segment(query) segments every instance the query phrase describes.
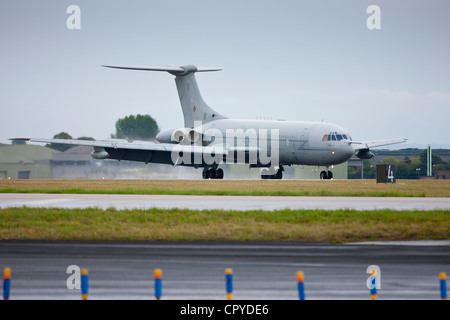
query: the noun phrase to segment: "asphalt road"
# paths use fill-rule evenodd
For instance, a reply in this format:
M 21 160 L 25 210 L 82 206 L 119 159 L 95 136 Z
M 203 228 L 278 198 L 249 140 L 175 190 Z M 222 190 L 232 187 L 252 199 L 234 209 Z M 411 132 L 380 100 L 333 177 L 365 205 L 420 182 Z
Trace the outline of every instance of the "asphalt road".
M 385 197 L 299 197 L 277 196 L 210 196 L 180 195 L 138 195 L 72 194 L 7 194 L 0 194 L 0 208 L 25 206 L 32 207 L 49 207 L 80 208 L 97 207 L 105 209 L 112 206 L 118 209 L 145 209 L 154 207 L 163 208 L 185 208 L 202 210 L 207 209 L 242 210 L 252 210 L 256 209 L 271 210 L 288 208 L 293 209 L 343 209 L 347 208 L 361 210 L 381 209 L 410 210 L 418 209 L 422 210 L 443 209 L 450 210 L 450 198 L 435 198 Z
M 75 265 L 89 270 L 89 299 L 154 299 L 154 268 L 161 268 L 163 272 L 163 300 L 188 299 L 225 300 L 225 268 L 233 268 L 234 299 L 275 300 L 298 300 L 296 276 L 298 270 L 304 271 L 306 299 L 341 299 L 370 300 L 370 295 L 366 283 L 368 277 L 367 266 L 378 265 L 381 272 L 381 288 L 378 292 L 378 300 L 440 299 L 439 282 L 439 272 L 450 274 L 450 241 L 372 244 L 343 244 L 339 245 L 283 242 L 182 242 L 72 242 L 0 241 L 0 268 L 10 267 L 12 271 L 11 290 L 11 300 L 28 299 L 51 299 L 76 300 L 81 298 L 80 290 L 67 288 L 67 281 L 71 274 L 66 272 L 69 265 Z

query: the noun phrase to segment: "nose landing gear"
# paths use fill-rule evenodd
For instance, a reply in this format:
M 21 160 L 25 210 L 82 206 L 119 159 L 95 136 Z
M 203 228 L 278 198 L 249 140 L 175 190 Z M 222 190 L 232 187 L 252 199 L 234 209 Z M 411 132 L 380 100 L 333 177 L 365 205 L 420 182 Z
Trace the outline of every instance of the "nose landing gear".
M 327 179 L 331 179 L 333 178 L 333 174 L 332 172 L 328 170 L 328 166 L 326 171 L 321 171 L 320 175 L 320 179 L 322 180 Z
M 202 175 L 203 179 L 223 179 L 224 175 L 224 173 L 222 169 L 221 168 L 217 168 L 217 166 L 212 166 L 214 167 L 205 167 L 203 170 Z

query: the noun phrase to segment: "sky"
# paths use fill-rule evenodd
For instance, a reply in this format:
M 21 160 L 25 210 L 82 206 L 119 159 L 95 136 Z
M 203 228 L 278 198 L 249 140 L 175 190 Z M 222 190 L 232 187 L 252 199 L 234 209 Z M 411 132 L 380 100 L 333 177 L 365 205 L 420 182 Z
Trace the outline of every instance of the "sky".
M 160 1 L 52 0 L 1 0 L 0 7 L 0 143 L 9 143 L 8 138 L 19 137 L 50 138 L 63 130 L 75 138 L 83 136 L 105 139 L 115 132 L 115 121 L 128 115 L 149 114 L 157 121 L 161 129 L 180 128 L 184 122 L 173 76 L 167 73 L 119 70 L 100 67 L 107 65 L 156 66 L 193 64 L 199 67 L 222 67 L 223 71 L 195 74 L 203 97 L 210 107 L 229 118 L 313 121 L 328 121 L 343 127 L 358 141 L 408 137 L 408 143 L 397 147 L 418 146 L 450 147 L 449 131 L 450 107 L 450 1 L 385 0 L 272 1 L 260 0 L 193 0 L 189 1 L 171 0 Z M 66 12 L 71 4 L 80 8 L 79 21 L 80 29 L 69 29 L 66 23 L 75 21 L 72 11 Z M 367 10 L 372 4 L 379 7 L 379 16 Z M 379 23 L 379 29 L 368 29 L 368 24 Z

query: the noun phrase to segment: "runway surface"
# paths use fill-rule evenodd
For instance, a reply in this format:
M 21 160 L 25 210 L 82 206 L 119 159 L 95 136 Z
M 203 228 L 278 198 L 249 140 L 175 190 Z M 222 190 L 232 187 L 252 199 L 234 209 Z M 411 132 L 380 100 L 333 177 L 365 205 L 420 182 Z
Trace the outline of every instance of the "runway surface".
M 369 289 L 365 286 L 368 278 L 367 266 L 378 265 L 381 272 L 381 288 L 378 292 L 378 300 L 401 299 L 440 299 L 439 282 L 439 272 L 450 274 L 450 241 L 421 242 L 412 246 L 404 244 L 348 244 L 338 245 L 289 242 L 166 242 L 72 242 L 0 241 L 0 268 L 11 267 L 11 300 L 30 299 L 81 299 L 80 290 L 67 288 L 67 281 L 71 273 L 67 273 L 68 266 L 75 265 L 89 270 L 89 299 L 154 299 L 154 268 L 161 268 L 163 273 L 163 299 L 225 300 L 225 268 L 233 268 L 234 299 L 277 300 L 298 300 L 296 276 L 298 270 L 304 271 L 306 299 L 355 299 L 370 300 Z
M 146 209 L 154 207 L 161 208 L 180 208 L 197 209 L 250 210 L 261 209 L 266 210 L 289 209 L 343 209 L 347 208 L 361 210 L 383 209 L 406 210 L 424 210 L 441 209 L 450 210 L 450 198 L 434 198 L 386 197 L 301 197 L 279 196 L 223 196 L 169 195 L 132 195 L 78 194 L 6 194 L 0 194 L 0 208 L 13 207 L 44 207 L 81 208 L 96 207 L 104 209 L 111 207 L 118 209 Z

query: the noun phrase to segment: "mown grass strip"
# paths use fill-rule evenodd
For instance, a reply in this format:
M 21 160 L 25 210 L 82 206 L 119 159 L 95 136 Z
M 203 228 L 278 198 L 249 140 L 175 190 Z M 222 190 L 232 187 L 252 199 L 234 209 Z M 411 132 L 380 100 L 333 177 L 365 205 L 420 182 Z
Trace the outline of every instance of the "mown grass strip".
M 358 192 L 330 191 L 323 190 L 317 191 L 289 191 L 275 190 L 271 191 L 259 190 L 254 191 L 238 190 L 210 190 L 188 189 L 184 190 L 162 189 L 109 189 L 103 190 L 101 189 L 93 190 L 81 188 L 57 189 L 23 189 L 6 188 L 0 189 L 0 193 L 36 193 L 59 194 L 132 194 L 151 195 L 155 194 L 164 195 L 222 195 L 245 196 L 348 196 L 361 197 L 365 196 L 370 197 L 424 197 L 426 193 L 414 194 L 393 191 L 371 192 Z
M 408 240 L 427 240 L 450 239 L 450 210 L 422 211 L 402 211 L 380 210 L 367 211 L 347 210 L 322 210 L 236 211 L 211 210 L 203 211 L 177 209 L 123 210 L 91 208 L 87 209 L 51 209 L 23 207 L 0 209 L 0 240 L 119 240 L 176 241 L 180 240 L 199 241 L 205 240 L 212 241 L 252 241 L 256 240 L 297 241 L 319 241 L 337 243 L 359 241 Z
M 0 193 L 42 193 L 125 194 L 154 194 L 177 195 L 221 195 L 270 196 L 366 196 L 389 197 L 450 197 L 450 180 L 399 180 L 394 184 L 377 184 L 375 180 L 233 180 L 105 180 L 93 180 L 0 180 Z

